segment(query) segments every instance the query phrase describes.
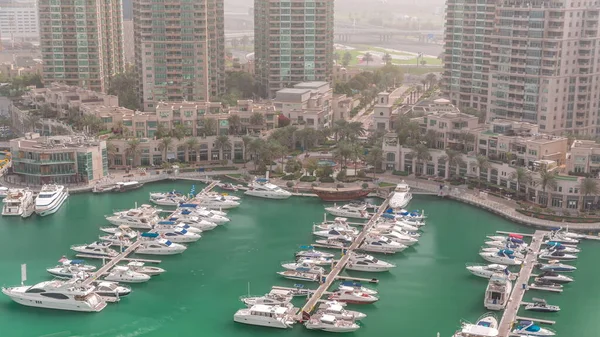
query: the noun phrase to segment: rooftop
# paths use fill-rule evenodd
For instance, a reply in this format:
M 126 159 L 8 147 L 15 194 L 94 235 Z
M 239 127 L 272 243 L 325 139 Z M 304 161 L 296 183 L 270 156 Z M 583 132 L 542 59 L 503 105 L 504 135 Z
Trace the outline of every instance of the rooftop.
M 66 148 L 79 148 L 95 146 L 99 146 L 99 141 L 94 138 L 86 137 L 81 135 L 69 136 L 41 136 L 36 133 L 28 133 L 23 137 L 11 140 L 11 142 L 18 142 L 19 148 L 55 149 Z
M 309 82 L 304 82 L 294 85 L 294 88 L 302 88 L 317 89 L 326 85 L 329 85 L 329 83 L 324 81 L 313 81 Z

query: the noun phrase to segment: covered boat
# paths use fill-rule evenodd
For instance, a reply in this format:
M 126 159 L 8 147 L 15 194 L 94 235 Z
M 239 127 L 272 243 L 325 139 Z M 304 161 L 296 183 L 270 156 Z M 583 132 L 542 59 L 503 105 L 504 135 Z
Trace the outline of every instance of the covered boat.
M 356 186 L 354 187 L 343 187 L 339 188 L 335 187 L 327 188 L 329 187 L 313 187 L 312 190 L 318 197 L 325 201 L 333 202 L 344 201 L 348 201 L 362 198 L 367 196 L 371 191 L 370 189 L 364 189 L 360 186 Z

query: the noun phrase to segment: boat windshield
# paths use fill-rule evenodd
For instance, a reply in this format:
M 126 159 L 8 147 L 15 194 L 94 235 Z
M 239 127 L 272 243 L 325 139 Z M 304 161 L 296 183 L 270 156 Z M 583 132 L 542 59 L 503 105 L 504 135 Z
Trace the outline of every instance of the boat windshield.
M 483 321 L 479 321 L 477 324 L 477 325 L 487 327 L 491 327 L 491 322 Z
M 52 193 L 48 194 L 44 193 L 45 194 L 40 193 L 38 196 L 38 198 L 50 198 L 54 196 L 55 194 L 56 193 Z

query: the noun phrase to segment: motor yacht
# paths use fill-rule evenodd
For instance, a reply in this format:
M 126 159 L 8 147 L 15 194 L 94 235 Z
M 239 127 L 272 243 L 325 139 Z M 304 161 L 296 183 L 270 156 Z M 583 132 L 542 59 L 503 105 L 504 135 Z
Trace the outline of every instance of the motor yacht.
M 537 265 L 537 268 L 543 271 L 565 272 L 572 272 L 578 269 L 574 266 L 569 265 L 560 263 L 560 261 L 556 260 L 551 260 L 546 264 L 541 264 L 541 263 Z
M 555 251 L 543 250 L 539 253 L 538 257 L 539 259 L 552 260 L 573 260 L 577 259 L 577 255 L 573 254 L 567 254 L 561 251 Z
M 349 236 L 340 235 L 340 236 L 331 237 L 326 239 L 321 239 L 315 240 L 316 243 L 324 246 L 330 248 L 347 248 L 352 242 L 354 238 L 353 238 Z
M 495 337 L 499 335 L 498 326 L 498 321 L 496 317 L 491 313 L 486 313 L 478 319 L 476 323 L 472 324 L 467 322 L 463 322 L 460 330 L 455 333 L 452 337 Z
M 89 255 L 101 256 L 108 257 L 114 257 L 120 254 L 109 247 L 113 244 L 109 242 L 93 242 L 95 243 L 78 245 L 73 245 L 69 248 L 74 251 L 78 253 Z
M 353 290 L 344 290 L 336 291 L 328 297 L 328 300 L 333 300 L 341 302 L 349 303 L 354 304 L 370 304 L 375 302 L 379 300 L 379 298 L 373 295 L 362 292 L 361 291 L 352 289 Z
M 196 233 L 190 232 L 185 229 L 175 229 L 171 230 L 157 230 L 157 233 L 159 233 L 161 238 L 166 239 L 174 243 L 189 243 L 198 241 L 201 237 L 201 235 Z
M 484 300 L 484 305 L 487 309 L 492 310 L 503 310 L 506 306 L 508 302 L 510 295 L 512 291 L 512 283 L 506 274 L 502 273 L 496 273 L 491 276 L 486 289 Z
M 361 250 L 369 252 L 382 253 L 396 253 L 404 250 L 408 247 L 404 245 L 383 236 L 373 235 L 368 235 L 360 246 Z
M 329 266 L 333 263 L 333 259 L 331 258 L 317 257 L 297 257 L 295 261 L 299 263 L 304 262 L 312 264 L 319 266 Z
M 368 272 L 383 272 L 388 271 L 396 267 L 396 265 L 377 259 L 370 255 L 365 254 L 361 254 L 351 253 L 351 255 L 346 266 L 346 270 L 350 270 Z
M 288 308 L 280 306 L 256 305 L 251 307 L 238 310 L 234 315 L 234 321 L 239 323 L 286 329 L 291 327 L 295 322 L 293 318 L 288 312 Z
M 338 226 L 333 226 L 329 229 L 323 230 L 319 230 L 313 226 L 313 235 L 326 238 L 337 237 L 346 235 L 349 236 L 357 236 L 360 232 L 358 229 Z
M 55 213 L 62 205 L 68 196 L 68 189 L 61 185 L 43 185 L 41 191 L 37 196 L 35 202 L 35 213 L 41 216 L 49 215 Z
M 532 284 L 531 283 L 531 287 L 545 288 L 554 289 L 562 289 L 564 285 L 547 280 L 536 278 Z
M 546 243 L 546 249 L 550 251 L 561 251 L 565 253 L 579 253 L 580 251 L 581 250 L 573 246 L 568 246 L 561 244 L 563 243 L 552 241 L 550 241 Z
M 316 250 L 315 250 L 313 246 L 300 246 L 301 250 L 296 252 L 295 255 L 298 258 L 332 258 L 336 255 L 329 253 Z
M 339 319 L 350 320 L 361 320 L 367 317 L 367 315 L 358 311 L 348 310 L 345 308 L 346 304 L 345 302 L 331 301 L 326 301 L 319 304 L 318 312 L 324 313 L 330 315 L 332 315 Z
M 177 207 L 180 204 L 186 201 L 185 197 L 168 196 L 166 197 L 150 197 L 149 201 L 154 204 L 161 206 Z
M 125 285 L 118 284 L 120 283 L 101 280 L 97 280 L 92 282 L 92 284 L 95 288 L 95 292 L 99 295 L 103 297 L 115 297 L 117 298 L 129 295 L 132 291 L 131 288 Z
M 394 230 L 399 232 L 403 231 L 414 232 L 418 232 L 419 228 L 402 222 L 398 222 L 394 220 L 395 221 L 389 222 L 391 221 L 380 221 L 376 222 L 373 228 L 391 230 L 389 229 Z
M 277 306 L 287 306 L 291 301 L 293 299 L 293 295 L 290 294 L 289 291 L 276 289 L 272 289 L 271 292 L 266 294 L 262 296 L 243 296 L 239 298 L 247 307 L 251 307 L 258 304 L 262 305 Z
M 375 228 L 370 231 L 370 233 L 380 235 L 386 237 L 390 239 L 406 246 L 411 246 L 417 243 L 418 239 L 409 235 L 404 234 L 400 232 L 390 229 Z
M 217 184 L 217 186 L 222 189 L 228 191 L 238 191 L 238 187 L 230 183 L 221 183 Z
M 157 255 L 172 255 L 182 253 L 188 248 L 182 244 L 174 243 L 166 239 L 160 238 L 158 233 L 142 233 L 140 239 L 142 241 L 140 245 L 135 252 L 136 254 Z
M 141 183 L 137 181 L 129 181 L 125 182 L 116 182 L 114 191 L 117 192 L 125 192 L 129 191 L 143 187 L 143 183 Z
M 518 259 L 524 260 L 525 256 L 523 252 L 512 250 L 513 249 L 504 248 L 504 250 L 509 250 L 513 252 L 513 256 Z M 502 249 L 491 247 L 482 246 L 480 250 L 480 252 L 490 252 L 495 253 Z
M 489 252 L 483 251 L 478 254 L 487 261 L 494 263 L 506 265 L 520 265 L 524 262 L 522 260 L 515 257 L 514 255 L 514 251 L 506 249 L 502 249 L 495 252 Z
M 151 266 L 146 266 L 143 262 L 135 261 L 130 261 L 126 266 L 128 269 L 134 272 L 145 274 L 151 276 L 156 276 L 161 274 L 165 272 L 165 269 L 159 267 Z
M 337 289 L 337 291 L 344 291 L 355 290 L 364 293 L 372 295 L 376 295 L 379 293 L 375 290 L 367 287 L 365 287 L 359 282 L 348 281 L 344 281 L 342 282 L 341 282 Z
M 20 216 L 26 218 L 30 216 L 34 212 L 35 208 L 35 201 L 34 196 L 32 191 L 28 189 L 9 189 L 6 196 L 3 200 L 2 216 Z
M 424 221 L 427 217 L 424 212 L 424 211 L 415 210 L 411 211 L 408 211 L 404 209 L 403 209 L 398 212 L 395 213 L 396 216 L 401 218 L 402 219 L 406 219 L 420 221 Z
M 156 198 L 175 197 L 183 198 L 187 196 L 185 194 L 175 190 L 171 190 L 173 191 L 165 192 L 150 192 L 149 195 L 150 199 Z
M 394 190 L 391 194 L 389 203 L 389 207 L 394 210 L 398 210 L 402 209 L 408 205 L 412 198 L 412 194 L 410 192 L 410 186 L 403 180 L 398 184 L 397 184 Z
M 255 180 L 248 184 L 248 190 L 243 193 L 246 195 L 265 198 L 272 199 L 287 199 L 292 196 L 292 194 L 276 185 L 268 182 L 270 181 L 265 178 L 256 178 Z
M 179 209 L 183 210 L 194 211 L 209 210 L 211 213 L 222 216 L 227 216 L 227 212 L 221 211 L 214 209 L 209 209 L 205 207 L 202 207 L 197 204 L 191 203 L 184 203 L 186 204 L 181 204 L 179 205 Z
M 158 232 L 165 231 L 179 230 L 184 229 L 193 233 L 200 234 L 204 231 L 202 229 L 183 223 L 178 223 L 174 221 L 160 221 L 152 227 L 152 231 Z M 216 224 L 211 224 L 214 226 L 210 229 L 216 228 Z
M 337 217 L 351 218 L 364 219 L 369 219 L 373 215 L 368 212 L 368 205 L 364 204 L 351 203 L 340 206 L 334 204 L 334 206 L 328 207 L 325 208 L 325 211 L 330 214 Z
M 486 278 L 491 278 L 493 274 L 500 273 L 507 273 L 508 265 L 496 264 L 482 264 L 470 263 L 472 264 L 467 264 L 466 269 L 474 275 L 479 277 Z
M 126 225 L 131 228 L 150 230 L 154 224 L 160 221 L 159 212 L 162 211 L 149 205 L 144 204 L 142 206 L 125 211 L 116 212 L 112 215 L 105 218 L 112 224 L 116 226 Z
M 229 209 L 237 207 L 241 204 L 237 201 L 228 199 L 224 196 L 207 196 L 199 195 L 194 198 L 198 203 L 199 206 L 204 207 L 210 209 Z
M 215 223 L 211 222 L 207 220 L 201 219 L 199 217 L 184 215 L 175 215 L 170 217 L 167 221 L 173 222 L 178 225 L 187 225 L 198 229 L 202 231 L 208 231 L 213 229 L 219 226 Z M 159 223 L 168 224 L 164 221 L 160 221 Z
M 484 244 L 487 246 L 498 249 L 504 249 L 504 248 L 513 250 L 514 251 L 519 251 L 521 252 L 526 250 L 526 247 L 521 246 L 521 245 L 508 242 L 498 241 L 486 241 Z
M 517 326 L 512 332 L 517 335 L 526 336 L 554 336 L 555 332 L 552 330 L 547 328 L 543 328 L 535 324 L 533 321 L 520 321 Z
M 330 332 L 352 332 L 357 330 L 361 327 L 359 325 L 352 321 L 342 319 L 338 319 L 336 316 L 323 313 L 318 313 L 312 316 L 311 316 L 309 320 L 304 323 L 305 327 L 310 330 L 320 330 Z
M 8 194 L 9 188 L 4 186 L 0 186 L 0 199 L 5 198 Z
M 555 305 L 548 305 L 546 301 L 544 299 L 532 298 L 533 302 L 529 303 L 525 306 L 525 310 L 531 311 L 546 312 L 556 312 L 560 311 L 560 307 Z
M 99 236 L 99 240 L 103 241 L 108 242 L 113 246 L 128 247 L 134 242 L 127 237 L 117 234 L 106 234 L 108 235 L 103 235 Z
M 553 282 L 556 283 L 569 283 L 575 281 L 572 277 L 554 272 L 550 271 L 544 271 L 536 277 L 536 279 Z
M 292 270 L 305 273 L 322 274 L 320 275 L 325 274 L 325 269 L 322 267 L 317 266 L 314 264 L 310 262 L 302 261 L 304 262 L 285 262 L 281 264 L 282 267 L 288 270 Z
M 192 210 L 184 208 L 174 213 L 172 216 L 183 218 L 190 217 L 196 217 L 200 219 L 215 223 L 219 225 L 226 223 L 230 221 L 230 219 L 223 215 L 217 213 L 213 210 L 204 209 L 200 209 Z
M 566 244 L 575 245 L 579 243 L 579 240 L 575 238 L 565 235 L 561 232 L 556 232 L 552 234 L 551 234 L 548 240 L 543 243 L 552 242 L 558 242 L 564 244 Z
M 278 272 L 276 273 L 285 278 L 293 280 L 304 281 L 313 282 L 317 282 L 319 278 L 318 274 L 303 272 L 292 270 L 287 270 L 282 272 Z
M 146 282 L 150 280 L 150 276 L 146 274 L 141 273 L 130 270 L 130 268 L 126 266 L 115 266 L 104 279 L 108 281 L 111 281 L 127 283 L 141 283 Z
M 90 275 L 87 273 L 93 272 L 97 267 L 90 265 L 85 265 L 83 260 L 66 260 L 60 265 L 56 266 L 52 268 L 47 268 L 48 273 L 56 277 L 61 278 L 68 279 L 72 278 L 76 275 L 83 273 L 82 275 L 85 279 Z
M 127 226 L 125 225 L 121 225 L 123 226 L 115 227 L 101 227 L 100 230 L 105 233 L 115 235 L 121 236 L 132 240 L 133 239 L 137 238 L 139 234 L 138 232 L 133 230 Z
M 95 286 L 84 286 L 78 283 L 76 278 L 68 281 L 56 280 L 42 282 L 31 286 L 2 287 L 2 292 L 16 302 L 23 305 L 44 308 L 62 310 L 86 312 L 98 312 L 102 310 L 106 307 L 106 303 L 95 291 Z

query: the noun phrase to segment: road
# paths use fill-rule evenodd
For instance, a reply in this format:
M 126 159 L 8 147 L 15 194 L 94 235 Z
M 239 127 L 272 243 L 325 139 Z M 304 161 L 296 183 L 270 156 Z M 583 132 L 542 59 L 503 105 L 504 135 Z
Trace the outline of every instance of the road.
M 361 109 L 355 116 L 351 118 L 351 122 L 355 122 L 359 121 L 359 122 L 363 123 L 363 128 L 368 131 L 373 125 L 372 110 L 366 111 L 365 109 Z M 407 85 L 403 85 L 395 90 L 394 91 L 394 96 L 399 97 L 411 87 Z M 392 104 L 395 102 L 391 102 Z

